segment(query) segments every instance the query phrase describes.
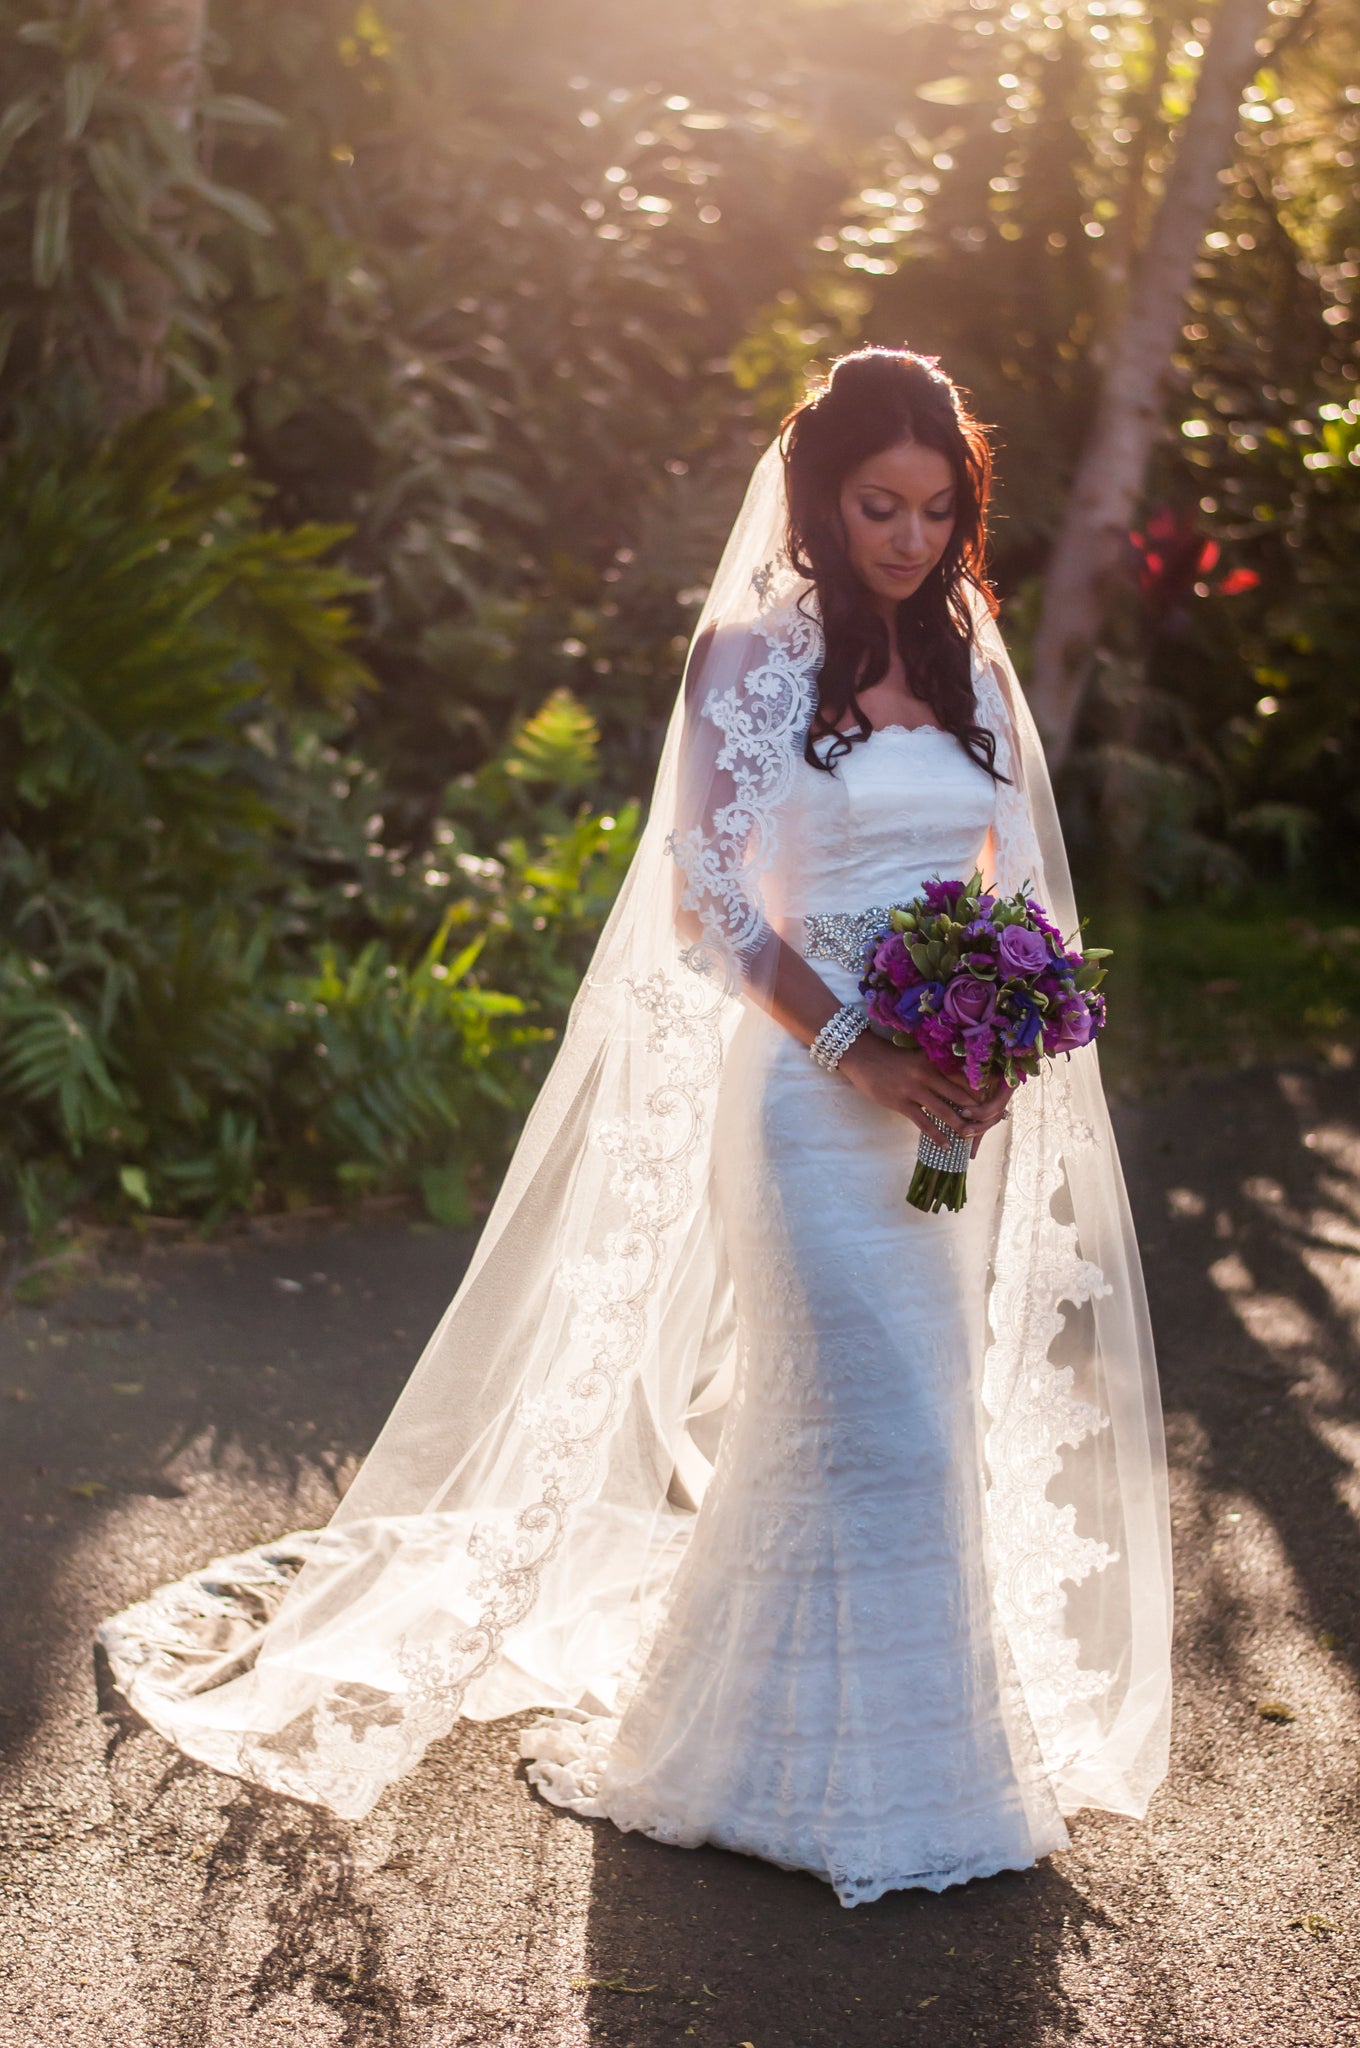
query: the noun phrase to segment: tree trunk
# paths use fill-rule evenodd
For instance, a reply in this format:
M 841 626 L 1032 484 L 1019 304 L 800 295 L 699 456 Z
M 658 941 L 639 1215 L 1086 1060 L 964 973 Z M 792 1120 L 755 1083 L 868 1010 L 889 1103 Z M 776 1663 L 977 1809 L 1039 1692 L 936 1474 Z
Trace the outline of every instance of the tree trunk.
M 1195 95 L 1119 328 L 1111 341 L 1093 425 L 1077 469 L 1047 572 L 1035 649 L 1031 699 L 1052 767 L 1060 766 L 1069 749 L 1106 603 L 1108 585 L 1127 544 L 1163 411 L 1164 388 L 1200 244 L 1217 207 L 1219 172 L 1230 156 L 1241 94 L 1262 62 L 1257 46 L 1270 20 L 1269 0 L 1220 0 Z
M 208 0 L 122 0 L 115 13 L 110 7 L 110 24 L 102 47 L 110 73 L 134 91 L 158 103 L 178 129 L 189 131 L 200 92 Z M 125 330 L 109 336 L 103 371 L 107 415 L 114 424 L 161 402 L 165 391 L 165 348 L 173 318 L 176 287 L 170 273 L 150 256 L 122 247 L 112 254 L 109 265 L 121 282 L 126 310 Z M 155 234 L 167 239 L 178 233 L 178 207 L 163 204 L 154 221 Z

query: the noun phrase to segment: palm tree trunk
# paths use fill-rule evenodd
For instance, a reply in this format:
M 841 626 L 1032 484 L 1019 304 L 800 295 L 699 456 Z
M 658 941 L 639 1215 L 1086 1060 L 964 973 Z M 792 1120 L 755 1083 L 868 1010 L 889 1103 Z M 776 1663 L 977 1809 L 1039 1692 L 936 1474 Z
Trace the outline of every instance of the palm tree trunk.
M 1197 89 L 1119 328 L 1112 339 L 1093 425 L 1077 469 L 1047 572 L 1034 657 L 1031 699 L 1053 768 L 1060 766 L 1069 749 L 1105 607 L 1108 587 L 1127 543 L 1163 410 L 1164 388 L 1199 247 L 1218 204 L 1218 170 L 1229 160 L 1242 92 L 1261 64 L 1258 43 L 1270 20 L 1269 0 L 1220 0 Z

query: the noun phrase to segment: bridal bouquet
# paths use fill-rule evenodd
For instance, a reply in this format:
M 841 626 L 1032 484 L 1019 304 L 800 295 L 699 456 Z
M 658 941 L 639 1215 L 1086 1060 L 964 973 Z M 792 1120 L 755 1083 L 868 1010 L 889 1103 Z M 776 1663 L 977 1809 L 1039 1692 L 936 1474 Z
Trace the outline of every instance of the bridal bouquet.
M 1041 904 L 1023 893 L 1005 897 L 983 892 L 980 872 L 967 881 L 932 879 L 914 901 L 891 912 L 888 927 L 866 940 L 861 990 L 870 1019 L 898 1045 L 918 1048 L 939 1068 L 979 1089 L 998 1077 L 1012 1089 L 1038 1071 L 1041 1060 L 1069 1053 L 1092 1040 L 1105 1023 L 1105 999 L 1098 993 L 1109 949 L 1069 949 Z M 943 1132 L 942 1143 L 922 1135 L 907 1201 L 924 1211 L 960 1210 L 966 1199 L 966 1172 L 972 1142 Z

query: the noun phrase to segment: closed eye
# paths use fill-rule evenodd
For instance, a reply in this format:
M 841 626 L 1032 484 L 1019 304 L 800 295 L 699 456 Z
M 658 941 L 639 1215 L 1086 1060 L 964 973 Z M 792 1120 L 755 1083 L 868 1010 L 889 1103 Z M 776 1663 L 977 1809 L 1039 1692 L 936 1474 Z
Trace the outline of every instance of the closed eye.
M 889 523 L 896 515 L 897 507 L 861 501 L 861 511 L 865 517 L 875 523 Z M 952 503 L 943 508 L 934 507 L 926 509 L 924 516 L 931 521 L 943 523 L 952 521 L 955 516 L 955 509 Z

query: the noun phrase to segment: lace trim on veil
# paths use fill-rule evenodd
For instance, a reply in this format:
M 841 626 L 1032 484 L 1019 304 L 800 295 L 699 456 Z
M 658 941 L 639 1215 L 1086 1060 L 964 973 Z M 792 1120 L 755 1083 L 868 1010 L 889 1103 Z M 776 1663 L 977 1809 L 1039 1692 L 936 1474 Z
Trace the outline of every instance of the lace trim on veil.
M 647 1049 L 660 1071 L 639 1116 L 596 1121 L 588 1141 L 608 1159 L 607 1185 L 623 1216 L 556 1278 L 573 1303 L 566 1342 L 546 1395 L 522 1401 L 513 1424 L 529 1432 L 536 1494 L 507 1528 L 480 1521 L 465 1544 L 475 1563 L 476 1622 L 450 1635 L 445 1612 L 400 1640 L 395 1658 L 402 1689 L 316 1680 L 316 1694 L 291 1722 L 267 1733 L 185 1732 L 184 1745 L 211 1762 L 349 1816 L 360 1815 L 456 1721 L 469 1687 L 495 1663 L 507 1634 L 528 1615 L 578 1504 L 589 1496 L 645 1346 L 655 1331 L 655 1293 L 668 1268 L 668 1241 L 694 1206 L 734 985 L 764 931 L 760 882 L 777 849 L 778 819 L 799 765 L 822 645 L 818 625 L 797 607 L 801 586 L 778 558 L 760 572 L 762 659 L 740 682 L 701 707 L 722 737 L 715 768 L 727 782 L 708 829 L 690 823 L 666 842 L 684 879 L 681 902 L 700 930 L 683 957 L 695 974 L 677 982 L 661 969 L 623 984 L 648 1023 Z M 1079 1667 L 1077 1642 L 1065 1632 L 1065 1588 L 1113 1561 L 1111 1550 L 1076 1530 L 1074 1510 L 1047 1497 L 1065 1451 L 1104 1426 L 1106 1417 L 1075 1394 L 1073 1373 L 1049 1359 L 1069 1305 L 1108 1291 L 1101 1272 L 1080 1256 L 1076 1229 L 1054 1214 L 1068 1153 L 1091 1137 L 1072 1117 L 1063 1076 L 1052 1074 L 1022 1090 L 1015 1107 L 989 1305 L 991 1333 L 982 1381 L 998 1609 L 1046 1767 L 1062 1763 L 1084 1706 L 1114 1685 L 1110 1674 Z M 101 1632 L 119 1681 L 136 1706 L 139 1671 L 145 1675 L 147 1714 L 179 1739 L 174 1709 L 192 1694 L 205 1657 L 205 1627 L 223 1642 L 224 1595 L 240 1559 L 223 1561 L 118 1617 Z M 998 786 L 998 868 L 1006 887 L 1038 876 L 1035 835 L 1019 781 Z M 1008 772 L 1010 717 L 997 681 L 985 665 L 978 670 L 978 715 L 998 736 L 998 766 Z M 302 1552 L 288 1541 L 266 1548 L 285 1578 Z M 306 1542 L 323 1558 L 343 1531 Z
M 714 766 L 731 782 L 732 799 L 714 810 L 709 831 L 698 825 L 668 834 L 666 845 L 686 879 L 679 906 L 698 915 L 703 934 L 684 954 L 687 964 L 704 974 L 720 959 L 737 968 L 766 931 L 760 884 L 778 848 L 777 815 L 787 797 L 801 754 L 801 744 L 815 708 L 815 681 L 821 658 L 820 625 L 799 607 L 802 585 L 782 557 L 760 569 L 752 580 L 760 601 L 759 632 L 766 645 L 766 657 L 727 690 L 706 699 L 701 712 L 725 735 Z
M 1112 1673 L 1080 1667 L 1078 1643 L 1065 1631 L 1065 1584 L 1074 1585 L 1117 1560 L 1109 1546 L 1077 1532 L 1075 1507 L 1052 1502 L 1047 1490 L 1062 1465 L 1062 1453 L 1107 1426 L 1097 1406 L 1077 1398 L 1072 1368 L 1053 1364 L 1050 1351 L 1065 1325 L 1064 1303 L 1076 1308 L 1111 1291 L 1099 1267 L 1081 1256 L 1076 1225 L 1059 1219 L 1053 1206 L 1066 1184 L 1065 1155 L 1094 1142 L 1090 1128 L 1073 1116 L 1066 1074 L 1055 1064 L 1017 1092 L 1011 1113 L 1006 1175 L 988 1301 L 990 1340 L 984 1359 L 981 1399 L 989 1421 L 983 1445 L 990 1475 L 987 1501 L 999 1614 L 1047 1771 L 1061 1772 L 1079 1749 L 1080 1707 L 1111 1689 Z M 978 717 L 997 737 L 997 769 L 1009 779 L 998 785 L 995 824 L 998 886 L 1008 892 L 1042 884 L 1039 850 L 1010 739 L 1011 719 L 991 664 L 983 658 L 974 665 Z
M 493 1664 L 504 1638 L 532 1610 L 542 1574 L 562 1543 L 573 1507 L 591 1493 L 606 1444 L 649 1333 L 648 1307 L 665 1268 L 665 1235 L 692 1208 L 691 1165 L 708 1138 L 707 1111 L 723 1060 L 720 1018 L 732 995 L 739 966 L 763 932 L 760 880 L 778 851 L 778 821 L 813 706 L 821 631 L 797 606 L 801 585 L 780 557 L 753 577 L 766 658 L 701 709 L 724 736 L 715 766 L 732 781 L 732 799 L 713 813 L 711 827 L 671 833 L 665 844 L 686 878 L 681 907 L 697 912 L 702 934 L 681 956 L 710 986 L 679 986 L 661 970 L 625 986 L 652 1024 L 646 1050 L 664 1062 L 666 1078 L 647 1098 L 644 1117 L 599 1121 L 588 1138 L 612 1163 L 607 1184 L 625 1208 L 626 1222 L 604 1238 L 600 1250 L 561 1267 L 557 1282 L 574 1302 L 565 1353 L 587 1355 L 560 1393 L 525 1400 L 517 1413 L 532 1442 L 542 1493 L 518 1513 L 509 1537 L 485 1526 L 474 1528 L 466 1547 L 481 1568 L 470 1590 L 482 1604 L 476 1624 L 450 1643 L 401 1644 L 395 1662 L 407 1685 L 402 1695 L 375 1696 L 366 1688 L 342 1684 L 314 1704 L 309 1728 L 251 1742 L 243 1756 L 253 1774 L 347 1812 L 366 1810 L 383 1786 L 411 1769 L 430 1742 L 451 1732 L 469 1687 Z

